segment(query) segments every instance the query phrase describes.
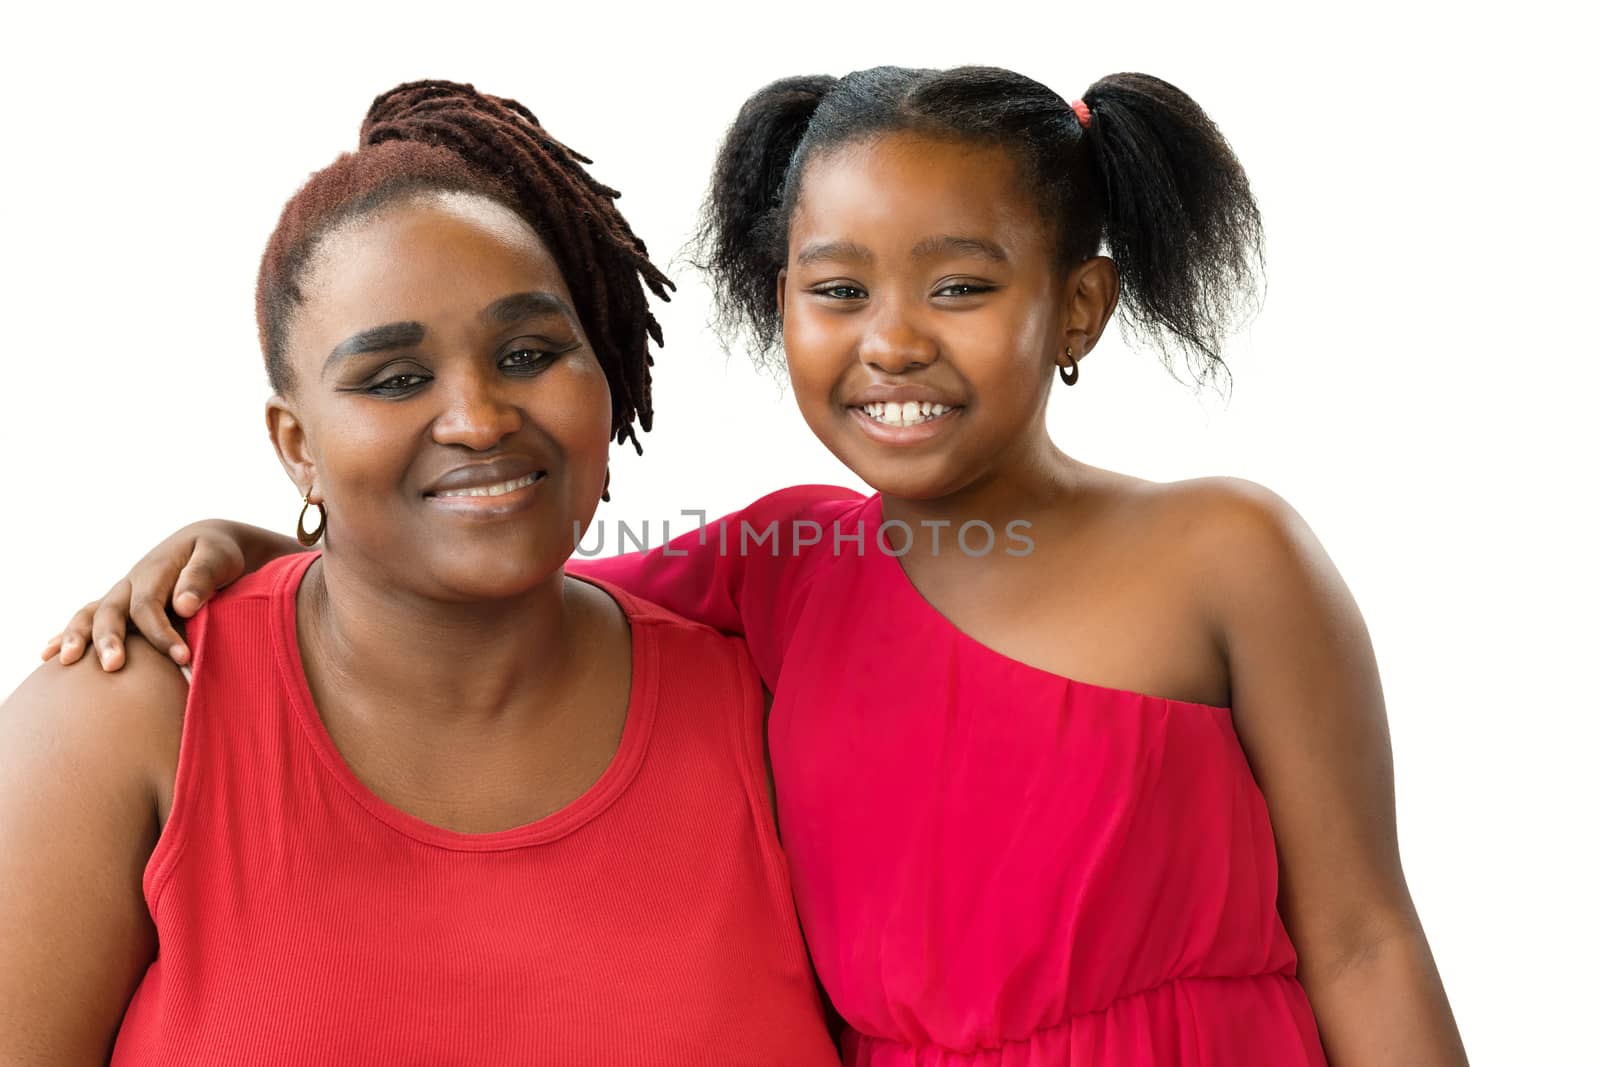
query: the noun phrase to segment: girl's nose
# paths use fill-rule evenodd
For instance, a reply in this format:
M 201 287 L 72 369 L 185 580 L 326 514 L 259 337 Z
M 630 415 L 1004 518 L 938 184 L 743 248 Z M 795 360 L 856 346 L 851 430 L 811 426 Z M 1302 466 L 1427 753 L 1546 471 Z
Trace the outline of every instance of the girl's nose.
M 874 319 L 859 344 L 859 357 L 862 362 L 889 374 L 900 374 L 930 364 L 938 359 L 938 346 L 934 339 L 907 317 L 890 308 L 885 308 Z

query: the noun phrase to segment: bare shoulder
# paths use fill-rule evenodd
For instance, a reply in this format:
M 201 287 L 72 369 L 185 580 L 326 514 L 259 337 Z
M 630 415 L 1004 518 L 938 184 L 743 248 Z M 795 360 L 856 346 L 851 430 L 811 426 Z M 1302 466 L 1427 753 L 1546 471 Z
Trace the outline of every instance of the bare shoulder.
M 177 666 L 137 636 L 129 636 L 126 665 L 116 673 L 103 672 L 90 656 L 68 667 L 53 661 L 38 667 L 0 707 L 0 749 L 5 750 L 13 782 L 19 776 L 69 774 L 75 777 L 89 775 L 108 788 L 148 788 L 154 797 L 164 776 L 168 790 L 175 771 L 188 685 Z
M 7 765 L 0 777 L 0 927 L 7 930 L 7 963 L 0 971 L 0 1062 L 78 1063 L 106 1061 L 130 996 L 155 954 L 156 934 L 142 891 L 142 874 L 159 838 L 163 792 L 170 796 L 187 688 L 176 666 L 141 640 L 129 639 L 124 669 L 108 675 L 89 657 L 67 668 L 53 662 L 39 667 L 0 708 L 0 749 Z
M 1338 614 L 1348 623 L 1358 619 L 1353 601 L 1329 556 L 1303 517 L 1281 495 L 1255 482 L 1235 477 L 1209 477 L 1162 483 L 1091 469 L 1084 478 L 1091 495 L 1100 499 L 1099 513 L 1116 517 L 1110 528 L 1171 589 L 1181 588 L 1223 649 L 1247 627 L 1271 626 L 1296 613 Z
M 1128 491 L 1134 506 L 1147 511 L 1150 528 L 1165 542 L 1164 546 L 1192 567 L 1197 577 L 1228 588 L 1272 585 L 1297 574 L 1307 577 L 1328 566 L 1326 555 L 1306 521 L 1282 496 L 1256 482 L 1234 477 L 1207 477 L 1168 483 L 1140 482 Z

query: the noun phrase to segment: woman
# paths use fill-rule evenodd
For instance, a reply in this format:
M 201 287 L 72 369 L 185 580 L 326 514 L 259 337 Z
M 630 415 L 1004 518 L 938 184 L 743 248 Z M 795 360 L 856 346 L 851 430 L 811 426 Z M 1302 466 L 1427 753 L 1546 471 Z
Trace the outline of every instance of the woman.
M 601 185 L 519 105 L 445 82 L 401 85 L 373 103 L 358 150 L 315 175 L 287 205 L 261 264 L 257 318 L 273 389 L 266 416 L 278 457 L 306 499 L 301 538 L 325 547 L 264 569 L 210 604 L 190 623 L 191 678 L 136 640 L 121 674 L 48 665 L 26 680 L 0 716 L 8 767 L 0 793 L 0 925 L 9 933 L 0 984 L 0 1060 L 42 1063 L 513 1063 L 836 1063 L 799 933 L 765 787 L 761 690 L 743 647 L 606 586 L 564 577 L 573 526 L 588 523 L 604 490 L 608 445 L 650 422 L 647 336 L 657 336 L 643 290 L 665 285 Z

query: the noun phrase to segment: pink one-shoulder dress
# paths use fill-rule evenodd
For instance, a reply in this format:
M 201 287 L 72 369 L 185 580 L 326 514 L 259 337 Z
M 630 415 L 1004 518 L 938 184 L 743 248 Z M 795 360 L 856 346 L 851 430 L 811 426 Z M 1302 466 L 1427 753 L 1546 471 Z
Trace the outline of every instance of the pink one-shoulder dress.
M 881 540 L 881 501 L 827 486 L 788 489 L 648 553 L 574 564 L 684 615 L 745 637 L 773 698 L 768 732 L 780 825 L 801 920 L 818 977 L 842 1019 L 844 1061 L 856 1067 L 1294 1066 L 1325 1063 L 1309 1001 L 1295 976 L 1296 956 L 1276 908 L 1277 860 L 1266 808 L 1225 709 L 1082 683 L 1013 661 L 962 633 L 923 599 Z

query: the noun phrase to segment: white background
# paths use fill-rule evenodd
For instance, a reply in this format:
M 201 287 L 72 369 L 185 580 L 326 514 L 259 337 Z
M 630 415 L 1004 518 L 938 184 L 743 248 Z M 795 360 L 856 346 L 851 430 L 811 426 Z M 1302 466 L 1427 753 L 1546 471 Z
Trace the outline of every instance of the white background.
M 719 136 L 747 94 L 777 76 L 895 63 L 925 67 L 977 62 L 1015 67 L 1073 98 L 1104 72 L 1144 69 L 1190 91 L 1228 134 L 1254 183 L 1267 225 L 1270 286 L 1263 312 L 1230 351 L 1237 385 L 1229 405 L 1170 381 L 1152 356 L 1108 337 L 1050 412 L 1057 443 L 1083 460 L 1163 480 L 1223 472 L 1258 480 L 1286 496 L 1317 530 L 1366 611 L 1389 697 L 1405 868 L 1468 1046 L 1477 1064 L 1593 1063 L 1596 692 L 1592 408 L 1600 395 L 1593 330 L 1593 115 L 1588 31 L 1528 4 L 1499 5 L 1481 17 L 1459 7 L 1134 4 L 1053 3 L 1029 14 L 1008 4 L 652 6 L 647 14 L 605 5 L 333 4 L 110 14 L 88 9 L 7 17 L 3 62 L 4 411 L 6 612 L 0 622 L 0 692 L 21 680 L 48 634 L 166 533 L 189 519 L 223 514 L 290 531 L 299 502 L 266 443 L 252 297 L 257 258 L 282 204 L 309 172 L 351 147 L 370 98 L 403 79 L 449 77 L 524 101 L 557 136 L 589 156 L 661 263 L 671 260 L 689 232 Z M 816 480 L 858 485 L 810 436 L 780 387 L 706 334 L 707 294 L 691 270 L 675 264 L 679 296 L 661 312 L 669 344 L 657 363 L 657 426 L 640 461 L 618 447 L 609 517 L 654 521 L 690 506 L 720 514 L 780 485 Z

